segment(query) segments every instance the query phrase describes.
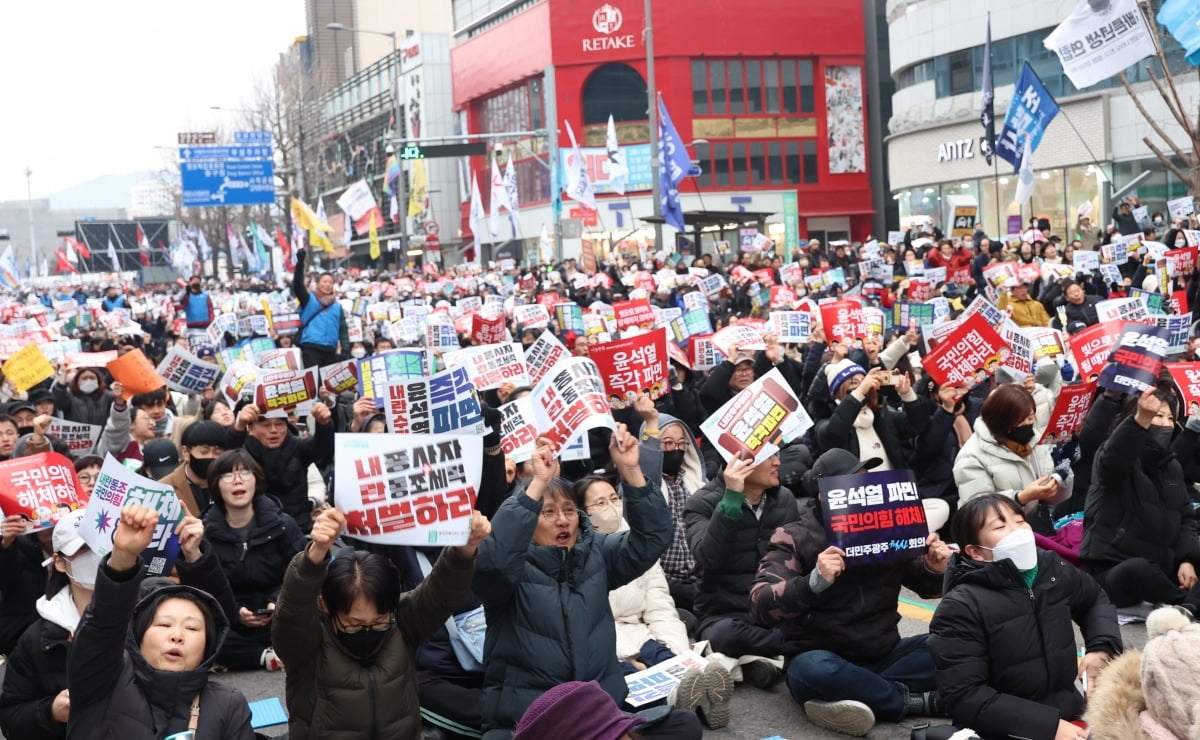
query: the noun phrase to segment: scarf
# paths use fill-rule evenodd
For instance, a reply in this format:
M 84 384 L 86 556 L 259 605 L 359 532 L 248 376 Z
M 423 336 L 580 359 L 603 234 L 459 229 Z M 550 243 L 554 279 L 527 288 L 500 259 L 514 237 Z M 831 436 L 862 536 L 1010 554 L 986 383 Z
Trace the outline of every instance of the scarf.
M 857 429 L 866 429 L 872 427 L 875 418 L 873 410 L 868 406 L 864 405 L 855 419 L 852 425 Z
M 327 307 L 336 301 L 336 291 L 332 291 L 326 296 L 324 296 L 314 289 L 310 294 L 315 297 L 322 307 Z
M 1000 444 L 1012 451 L 1019 456 L 1026 459 L 1033 451 L 1034 447 L 1030 445 L 1023 445 L 1011 440 L 1003 440 Z

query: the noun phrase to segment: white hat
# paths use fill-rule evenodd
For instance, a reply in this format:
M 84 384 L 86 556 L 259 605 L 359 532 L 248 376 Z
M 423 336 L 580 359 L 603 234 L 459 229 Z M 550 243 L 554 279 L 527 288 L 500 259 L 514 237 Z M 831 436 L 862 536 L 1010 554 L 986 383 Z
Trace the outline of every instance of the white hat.
M 78 533 L 78 528 L 84 517 L 84 509 L 77 509 L 71 511 L 60 518 L 54 528 L 52 536 L 52 547 L 54 552 L 69 558 L 74 555 L 87 544 Z M 52 562 L 52 556 L 41 564 L 45 566 Z

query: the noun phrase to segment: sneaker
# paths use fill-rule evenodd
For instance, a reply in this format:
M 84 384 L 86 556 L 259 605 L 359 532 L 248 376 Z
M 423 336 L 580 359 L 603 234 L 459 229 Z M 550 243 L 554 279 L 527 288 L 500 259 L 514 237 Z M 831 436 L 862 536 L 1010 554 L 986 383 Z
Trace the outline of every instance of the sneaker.
M 1169 604 L 1163 603 L 1155 604 L 1151 611 L 1163 608 L 1173 609 L 1179 612 L 1188 618 L 1192 622 L 1197 622 L 1197 615 L 1195 607 L 1191 604 L 1186 602 L 1182 602 L 1178 604 Z
M 671 705 L 678 709 L 692 711 L 703 717 L 704 704 L 706 699 L 706 684 L 702 672 L 695 668 L 688 668 L 674 692 L 674 696 Z
M 770 688 L 778 681 L 782 674 L 782 670 L 763 660 L 752 660 L 741 665 L 743 681 L 748 684 L 764 690 Z
M 876 721 L 873 712 L 865 703 L 851 700 L 831 701 L 821 701 L 811 700 L 804 703 L 804 709 L 807 717 L 811 723 L 819 727 L 852 736 L 865 737 L 873 727 Z
M 935 691 L 913 692 L 909 694 L 906 712 L 907 716 L 914 717 L 947 717 L 948 713 L 939 693 Z
M 729 671 L 722 666 L 715 662 L 709 662 L 703 672 L 705 692 L 709 707 L 706 717 L 706 723 L 710 729 L 718 729 L 728 726 L 730 719 L 730 701 L 734 688 L 734 681 Z
M 284 666 L 272 648 L 267 648 L 262 654 L 261 663 L 265 670 L 272 672 L 282 670 Z

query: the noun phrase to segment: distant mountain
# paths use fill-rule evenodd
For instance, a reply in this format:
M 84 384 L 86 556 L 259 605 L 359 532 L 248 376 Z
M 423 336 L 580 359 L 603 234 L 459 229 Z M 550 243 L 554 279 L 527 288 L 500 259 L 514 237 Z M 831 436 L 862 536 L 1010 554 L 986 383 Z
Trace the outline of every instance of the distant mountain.
M 155 173 L 148 171 L 119 175 L 105 175 L 49 195 L 50 207 L 55 210 L 117 208 L 127 210 L 130 206 L 130 190 L 135 184 L 155 177 Z

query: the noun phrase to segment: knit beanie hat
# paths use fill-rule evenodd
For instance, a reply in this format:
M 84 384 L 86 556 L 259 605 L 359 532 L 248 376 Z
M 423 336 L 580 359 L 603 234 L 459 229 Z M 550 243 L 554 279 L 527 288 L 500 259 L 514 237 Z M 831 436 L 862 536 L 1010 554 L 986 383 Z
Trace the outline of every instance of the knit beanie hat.
M 845 381 L 857 375 L 865 375 L 866 371 L 863 367 L 847 359 L 828 364 L 825 370 L 826 379 L 828 383 L 831 396 L 835 396 L 842 385 Z
M 548 738 L 572 738 L 576 740 L 619 740 L 631 729 L 641 724 L 645 720 L 624 714 L 596 681 L 582 682 L 575 681 L 556 686 L 545 692 L 530 705 L 517 724 L 512 740 L 542 740 Z
M 1194 624 L 1181 610 L 1169 607 L 1158 609 L 1151 613 L 1147 621 L 1147 630 L 1150 638 L 1143 651 L 1141 666 L 1141 682 L 1147 710 L 1155 720 L 1179 738 L 1200 739 L 1200 683 L 1195 680 L 1196 665 L 1200 665 L 1200 624 Z

